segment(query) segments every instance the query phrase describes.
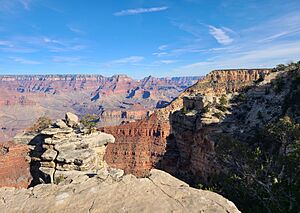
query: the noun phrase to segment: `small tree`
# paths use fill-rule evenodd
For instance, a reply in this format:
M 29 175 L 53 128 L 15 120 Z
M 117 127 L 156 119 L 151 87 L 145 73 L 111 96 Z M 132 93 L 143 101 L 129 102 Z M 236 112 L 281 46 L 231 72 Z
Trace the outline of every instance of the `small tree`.
M 92 129 L 94 129 L 99 121 L 99 117 L 96 115 L 87 114 L 87 115 L 82 118 L 80 122 L 82 124 L 84 124 L 82 125 L 90 131 L 88 132 L 92 132 Z
M 43 116 L 39 118 L 38 119 L 29 130 L 31 132 L 38 132 L 36 133 L 40 132 L 44 129 L 45 129 L 50 126 L 52 122 L 50 118 L 46 116 Z
M 219 102 L 220 100 L 220 104 L 224 106 L 228 104 L 228 102 L 225 96 L 224 95 L 220 98 Z

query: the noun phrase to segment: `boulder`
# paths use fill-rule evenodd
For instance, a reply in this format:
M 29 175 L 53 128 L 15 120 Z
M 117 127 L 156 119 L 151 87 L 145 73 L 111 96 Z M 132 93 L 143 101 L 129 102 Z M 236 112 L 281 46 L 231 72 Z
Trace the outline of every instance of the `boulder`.
M 75 127 L 79 125 L 79 120 L 78 116 L 70 112 L 67 112 L 65 116 L 66 124 L 70 127 Z
M 67 128 L 68 126 L 62 119 L 58 119 L 55 123 L 55 127 L 56 126 L 59 128 Z

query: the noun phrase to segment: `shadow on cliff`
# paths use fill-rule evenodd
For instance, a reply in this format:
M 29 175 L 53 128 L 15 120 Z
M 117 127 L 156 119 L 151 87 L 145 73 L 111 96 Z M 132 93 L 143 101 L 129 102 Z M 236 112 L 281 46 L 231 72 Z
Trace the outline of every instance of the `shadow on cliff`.
M 30 149 L 29 155 L 31 159 L 30 164 L 30 171 L 32 178 L 32 180 L 29 186 L 29 188 L 37 185 L 41 183 L 49 183 L 50 181 L 49 177 L 44 177 L 44 172 L 43 174 L 40 170 L 41 166 L 42 166 L 40 161 L 41 157 L 45 151 L 45 150 L 43 147 L 44 141 L 46 137 L 47 136 L 41 135 L 43 134 L 39 134 L 33 138 L 28 144 L 30 146 L 34 148 L 32 149 Z
M 223 134 L 230 134 L 239 137 L 246 142 L 251 140 L 254 136 L 257 129 L 266 125 L 275 118 L 268 115 L 267 110 L 264 118 L 260 118 L 262 112 L 255 114 L 254 119 L 248 118 L 254 115 L 251 108 L 261 101 L 262 97 L 268 95 L 271 87 L 281 87 L 280 81 L 281 73 L 277 76 L 270 79 L 264 83 L 260 83 L 265 79 L 259 79 L 253 82 L 253 85 L 241 88 L 237 91 L 242 95 L 235 95 L 230 101 L 231 108 L 224 115 L 220 122 L 202 126 L 201 119 L 202 112 L 200 110 L 195 116 L 193 126 L 190 127 L 183 122 L 191 118 L 185 117 L 185 113 L 181 110 L 169 114 L 170 135 L 166 137 L 166 149 L 164 154 L 153 167 L 163 170 L 193 186 L 200 183 L 208 184 L 212 181 L 214 176 L 222 169 L 219 165 L 215 151 L 218 141 Z M 175 125 L 173 117 L 179 114 L 183 116 L 176 120 Z M 249 94 L 250 100 L 242 99 Z M 277 117 L 281 115 L 279 113 Z

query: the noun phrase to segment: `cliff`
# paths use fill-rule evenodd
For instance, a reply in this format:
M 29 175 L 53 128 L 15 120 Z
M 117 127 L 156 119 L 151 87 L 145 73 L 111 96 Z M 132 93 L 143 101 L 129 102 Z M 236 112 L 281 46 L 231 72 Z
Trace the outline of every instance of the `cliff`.
M 239 211 L 232 202 L 215 193 L 208 191 L 198 190 L 191 188 L 185 183 L 175 178 L 164 172 L 157 170 L 152 170 L 148 178 L 138 179 L 131 175 L 121 176 L 117 176 L 112 171 L 102 172 L 92 177 L 86 176 L 72 179 L 71 183 L 61 183 L 58 185 L 39 185 L 33 188 L 19 190 L 11 188 L 1 188 L 0 193 L 3 202 L 0 203 L 0 208 L 5 212 L 74 212 L 75 208 L 77 212 L 118 212 L 122 211 L 129 212 L 201 212 L 238 213 Z M 22 200 L 22 205 L 19 204 Z
M 225 94 L 230 98 L 233 94 L 246 86 L 251 86 L 259 79 L 271 72 L 271 69 L 247 69 L 243 70 L 223 70 L 213 71 L 194 85 L 188 88 L 183 92 L 169 105 L 164 108 L 156 110 L 151 116 L 140 121 L 114 127 L 104 128 L 104 131 L 113 135 L 116 139 L 115 145 L 109 145 L 106 151 L 106 160 L 109 165 L 125 170 L 126 173 L 132 173 L 139 176 L 154 167 L 162 168 L 167 171 L 180 176 L 180 177 L 195 176 L 203 177 L 206 181 L 209 175 L 208 170 L 215 171 L 214 161 L 209 153 L 213 153 L 214 148 L 214 144 L 207 136 L 207 132 L 213 131 L 207 128 L 197 133 L 196 132 L 200 127 L 196 126 L 196 121 L 200 120 L 207 124 L 216 123 L 221 122 L 217 115 L 223 116 L 223 112 L 214 106 L 211 112 L 199 117 L 196 112 L 188 115 L 177 111 L 183 108 L 183 103 L 184 97 L 197 94 L 204 95 L 203 106 L 212 105 L 216 106 L 220 102 L 220 98 Z M 157 132 L 157 127 L 164 131 L 164 135 L 146 134 L 149 131 Z M 143 153 L 144 158 L 139 155 L 142 151 Z
M 111 127 L 104 127 L 102 130 L 107 133 L 112 134 L 116 140 L 114 144 L 109 144 L 106 149 L 105 160 L 109 166 L 116 168 L 122 169 L 127 173 L 133 174 L 139 177 L 143 177 L 147 175 L 151 169 L 159 160 L 163 155 L 165 151 L 166 143 L 166 138 L 169 134 L 169 127 L 168 123 L 163 122 L 159 122 L 155 114 L 151 115 L 149 119 L 143 120 L 137 122 L 133 122 Z

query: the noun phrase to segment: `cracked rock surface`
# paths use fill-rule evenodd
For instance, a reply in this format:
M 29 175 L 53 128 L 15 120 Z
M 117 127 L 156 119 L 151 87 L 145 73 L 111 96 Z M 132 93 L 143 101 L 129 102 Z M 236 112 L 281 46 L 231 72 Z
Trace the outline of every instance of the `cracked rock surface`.
M 29 189 L 0 188 L 0 209 L 4 212 L 101 212 L 221 212 L 227 212 L 237 213 L 239 211 L 232 202 L 217 194 L 209 191 L 199 190 L 190 187 L 185 183 L 160 170 L 152 170 L 149 177 L 139 179 L 132 175 L 127 175 L 123 176 L 122 170 L 112 169 L 103 169 L 98 173 L 92 176 L 75 176 L 71 179 L 65 180 L 58 185 L 50 184 L 41 184 Z

